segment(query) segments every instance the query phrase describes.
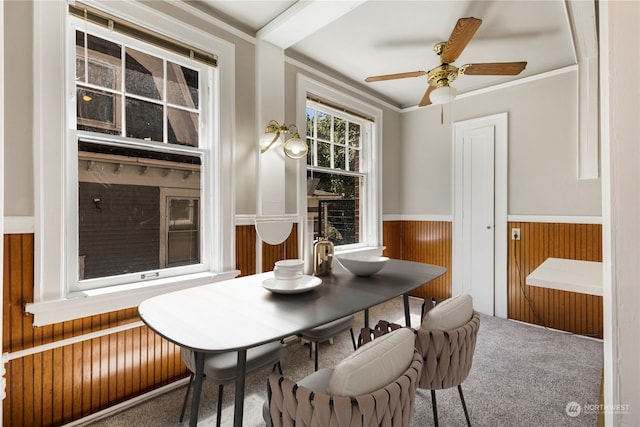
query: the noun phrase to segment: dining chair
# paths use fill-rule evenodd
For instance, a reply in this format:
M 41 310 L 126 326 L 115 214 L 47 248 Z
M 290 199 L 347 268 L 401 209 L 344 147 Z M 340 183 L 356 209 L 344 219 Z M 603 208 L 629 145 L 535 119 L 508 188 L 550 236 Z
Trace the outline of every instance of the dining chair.
M 236 377 L 237 357 L 237 352 L 228 352 L 224 353 L 213 353 L 205 355 L 204 368 L 204 372 L 205 378 L 218 385 L 218 396 L 216 420 L 216 426 L 220 427 L 221 420 L 220 416 L 222 408 L 223 393 L 224 385 L 235 382 Z M 276 341 L 247 349 L 245 376 L 253 373 L 269 366 L 273 366 L 273 371 L 277 370 L 282 375 L 282 370 L 280 362 L 280 358 L 282 346 L 280 342 Z M 189 382 L 184 400 L 180 417 L 180 422 L 183 421 L 188 399 L 192 385 L 194 381 L 194 374 L 196 370 L 195 363 L 195 356 L 192 350 L 181 348 L 181 356 L 183 361 L 191 373 Z
M 418 388 L 430 390 L 434 417 L 434 426 L 438 426 L 436 391 L 457 386 L 468 427 L 472 426 L 462 390 L 461 384 L 467 377 L 471 369 L 480 322 L 479 313 L 473 310 L 471 295 L 461 294 L 438 303 L 424 314 L 420 328 L 417 330 L 416 347 L 423 357 L 424 365 Z
M 422 355 L 423 367 L 418 386 L 421 389 L 430 390 L 434 420 L 434 425 L 438 427 L 438 421 L 436 397 L 436 390 L 440 390 L 457 387 L 462 404 L 467 425 L 472 426 L 462 390 L 461 384 L 467 377 L 471 369 L 480 321 L 479 313 L 474 311 L 471 296 L 467 294 L 461 294 L 445 300 L 428 299 L 423 307 L 424 316 L 420 326 L 416 331 L 415 345 L 418 352 Z M 365 343 L 376 337 L 383 335 L 401 326 L 381 320 L 374 329 L 363 328 L 360 337 L 360 341 Z
M 314 370 L 318 371 L 319 347 L 319 343 L 326 341 L 349 329 L 354 350 L 356 350 L 356 343 L 354 333 L 352 327 L 354 319 L 354 315 L 350 315 L 299 333 L 298 336 L 310 342 L 309 349 L 309 357 L 312 358 L 312 353 L 315 347 L 315 353 Z
M 269 375 L 267 387 L 267 400 L 263 406 L 263 416 L 267 427 L 298 426 L 385 426 L 408 427 L 412 419 L 417 386 L 423 362 L 422 357 L 415 348 L 415 334 L 410 328 L 402 328 L 361 347 L 333 368 L 323 368 L 296 382 L 275 373 Z

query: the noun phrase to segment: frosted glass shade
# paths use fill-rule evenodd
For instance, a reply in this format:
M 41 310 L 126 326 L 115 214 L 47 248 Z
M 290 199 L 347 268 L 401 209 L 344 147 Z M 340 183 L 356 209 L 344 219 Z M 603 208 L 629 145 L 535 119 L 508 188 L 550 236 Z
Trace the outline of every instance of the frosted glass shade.
M 276 140 L 279 139 L 280 133 L 278 132 L 267 132 L 260 138 L 259 143 L 262 152 L 264 152 L 268 150 L 273 144 L 277 142 Z
M 454 100 L 457 93 L 456 89 L 450 86 L 445 86 L 434 89 L 430 94 L 430 99 L 432 104 L 443 104 L 448 103 Z
M 286 141 L 283 148 L 286 156 L 293 159 L 300 159 L 306 156 L 308 149 L 306 142 L 301 139 L 299 134 L 296 133 L 293 137 Z

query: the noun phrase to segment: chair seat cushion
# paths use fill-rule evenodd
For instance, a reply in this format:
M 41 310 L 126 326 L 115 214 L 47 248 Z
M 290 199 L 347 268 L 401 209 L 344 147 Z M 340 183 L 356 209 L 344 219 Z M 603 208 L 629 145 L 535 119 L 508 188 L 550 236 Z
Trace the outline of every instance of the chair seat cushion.
M 328 385 L 334 370 L 333 368 L 323 368 L 316 371 L 297 382 L 298 385 L 303 386 L 317 393 L 321 393 L 325 394 L 327 391 Z
M 349 315 L 331 322 L 301 332 L 300 336 L 310 341 L 316 342 L 325 340 L 335 336 L 342 332 L 351 328 L 354 320 L 354 315 Z
M 450 330 L 455 329 L 467 323 L 473 317 L 473 308 L 472 297 L 468 294 L 463 293 L 451 298 L 442 301 L 426 313 L 422 322 L 422 327 L 428 330 Z
M 332 395 L 343 396 L 355 396 L 369 393 L 382 388 L 394 381 L 406 371 L 412 360 L 415 344 L 415 335 L 413 330 L 408 328 L 402 328 L 384 335 L 361 347 L 338 364 L 334 369 L 328 384 L 327 393 Z
M 208 354 L 205 356 L 204 373 L 207 378 L 219 384 L 226 384 L 235 381 L 236 376 L 237 358 L 237 352 L 232 352 Z M 248 349 L 247 354 L 246 375 L 263 368 L 273 365 L 280 359 L 281 343 L 276 341 Z M 182 349 L 182 354 L 183 360 L 191 372 L 195 372 L 195 359 L 192 350 Z

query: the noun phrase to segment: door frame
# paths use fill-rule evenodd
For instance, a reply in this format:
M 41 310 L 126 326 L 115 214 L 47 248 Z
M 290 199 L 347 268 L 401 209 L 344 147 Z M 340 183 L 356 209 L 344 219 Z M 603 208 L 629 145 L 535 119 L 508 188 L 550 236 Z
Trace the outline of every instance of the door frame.
M 456 278 L 462 276 L 463 256 L 462 216 L 463 188 L 463 160 L 462 137 L 465 131 L 484 126 L 495 126 L 494 169 L 494 316 L 507 318 L 508 314 L 507 285 L 507 272 L 508 242 L 507 238 L 508 192 L 508 114 L 505 112 L 497 114 L 456 122 L 452 126 L 453 166 L 453 243 L 452 276 L 452 296 L 466 291 L 463 286 Z

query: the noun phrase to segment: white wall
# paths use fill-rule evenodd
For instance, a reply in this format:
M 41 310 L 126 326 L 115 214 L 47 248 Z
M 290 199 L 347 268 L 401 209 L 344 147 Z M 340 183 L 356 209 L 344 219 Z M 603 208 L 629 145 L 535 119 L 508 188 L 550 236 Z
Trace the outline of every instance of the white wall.
M 5 109 L 4 118 L 6 125 L 4 129 L 5 151 L 3 158 L 5 199 L 4 204 L 4 216 L 34 216 L 33 147 L 33 125 L 32 102 L 33 98 L 32 48 L 32 26 L 33 6 L 31 2 L 8 1 L 3 3 L 4 9 L 4 20 L 2 28 L 4 32 L 5 42 L 4 46 L 6 59 L 4 94 Z
M 601 197 L 600 180 L 577 180 L 577 74 L 573 71 L 479 95 L 459 98 L 450 106 L 454 122 L 504 112 L 508 113 L 509 140 L 508 153 L 509 201 L 508 214 L 515 215 L 596 216 L 601 215 Z M 450 126 L 440 124 L 441 106 L 430 106 L 401 114 L 403 139 L 402 172 L 403 190 L 399 213 L 407 215 L 452 214 L 452 159 L 453 149 Z
M 602 124 L 604 219 L 604 274 L 605 400 L 606 405 L 623 405 L 606 407 L 605 420 L 607 425 L 626 426 L 640 426 L 640 364 L 637 357 L 640 352 L 640 288 L 638 280 L 640 272 L 640 147 L 638 143 L 640 134 L 640 55 L 640 2 L 609 1 L 600 3 L 601 39 Z

